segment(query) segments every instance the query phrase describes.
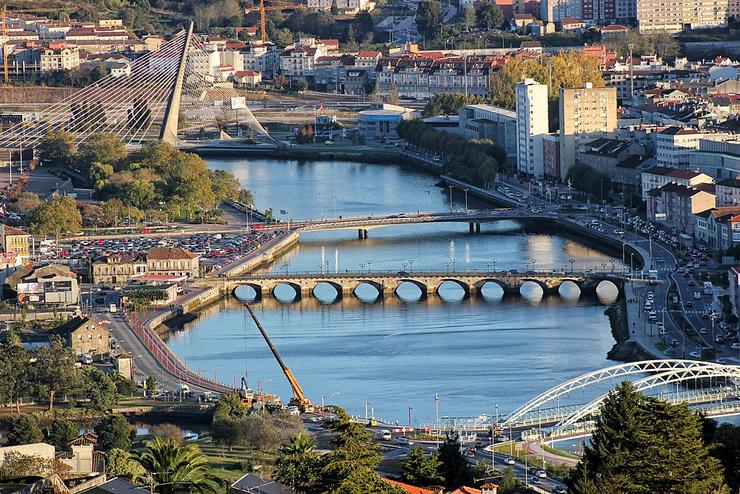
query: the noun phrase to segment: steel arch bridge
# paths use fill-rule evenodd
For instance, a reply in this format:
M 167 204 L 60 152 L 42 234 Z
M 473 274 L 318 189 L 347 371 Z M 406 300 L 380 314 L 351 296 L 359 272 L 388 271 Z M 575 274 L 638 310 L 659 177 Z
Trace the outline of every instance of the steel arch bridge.
M 587 373 L 560 384 L 533 398 L 510 414 L 500 425 L 504 427 L 518 427 L 536 424 L 538 420 L 556 424 L 556 427 L 569 427 L 586 418 L 596 414 L 608 393 L 604 393 L 585 404 L 574 406 L 560 406 L 560 399 L 573 392 L 606 383 L 614 383 L 625 380 L 631 380 L 638 391 L 645 392 L 662 386 L 716 379 L 728 380 L 736 384 L 733 392 L 721 390 L 710 393 L 691 393 L 679 394 L 669 400 L 678 403 L 701 403 L 729 396 L 737 396 L 737 387 L 740 383 L 740 366 L 693 360 L 674 359 L 650 360 L 619 364 Z M 543 420 L 542 411 L 546 412 Z

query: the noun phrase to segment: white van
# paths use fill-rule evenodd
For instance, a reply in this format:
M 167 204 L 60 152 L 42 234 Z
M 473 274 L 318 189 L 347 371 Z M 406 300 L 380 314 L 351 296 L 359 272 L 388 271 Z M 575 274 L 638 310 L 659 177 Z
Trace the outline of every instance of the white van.
M 115 313 L 117 312 L 117 308 L 116 304 L 112 303 L 109 306 L 109 312 L 111 313 Z

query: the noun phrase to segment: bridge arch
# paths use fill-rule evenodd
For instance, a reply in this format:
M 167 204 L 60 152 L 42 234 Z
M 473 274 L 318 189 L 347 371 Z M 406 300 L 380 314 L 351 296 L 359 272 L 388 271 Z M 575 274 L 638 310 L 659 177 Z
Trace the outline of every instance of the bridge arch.
M 335 297 L 330 301 L 333 302 L 337 301 L 342 298 L 345 288 L 339 283 L 333 281 L 327 280 L 323 280 L 317 279 L 313 285 L 310 290 L 312 296 L 320 300 L 322 298 L 318 296 L 316 290 L 321 286 L 328 286 L 332 287 L 335 291 Z
M 426 297 L 428 293 L 428 285 L 422 281 L 417 279 L 411 278 L 402 278 L 397 280 L 397 284 L 393 291 L 400 298 L 398 290 L 404 283 L 409 283 L 416 286 L 421 292 L 421 297 L 422 299 Z
M 542 297 L 546 296 L 551 292 L 550 288 L 546 284 L 539 280 L 534 278 L 523 278 L 520 285 L 518 290 L 520 295 L 525 296 L 522 290 L 529 286 L 535 285 L 541 289 L 542 293 Z
M 607 381 L 612 381 L 625 377 L 648 373 L 660 374 L 673 372 L 686 369 L 695 369 L 703 364 L 700 360 L 667 359 L 665 360 L 651 360 L 632 362 L 611 366 L 581 375 L 555 386 L 531 399 L 511 413 L 502 424 L 507 425 L 513 425 L 528 415 L 557 401 L 562 397 L 574 391 L 578 390 Z M 740 369 L 740 366 L 728 366 L 733 367 Z M 711 364 L 715 366 L 721 366 L 721 364 Z
M 633 383 L 636 390 L 642 392 L 664 385 L 694 381 L 698 379 L 719 378 L 740 379 L 740 366 L 719 364 L 708 362 L 694 361 L 697 365 L 692 367 L 673 369 L 643 378 Z M 601 405 L 608 395 L 606 392 L 583 407 L 558 424 L 561 427 L 572 425 L 581 419 L 597 412 Z
M 356 297 L 362 300 L 362 298 L 358 296 L 357 291 L 361 286 L 365 285 L 373 287 L 377 292 L 376 300 L 382 297 L 384 293 L 384 288 L 382 284 L 376 281 L 371 280 L 367 279 L 359 279 L 351 288 L 351 293 Z
M 451 283 L 456 285 L 463 289 L 466 295 L 470 293 L 470 285 L 467 283 L 459 279 L 451 277 L 452 278 L 444 278 L 440 279 L 438 284 L 435 289 L 436 294 L 439 295 L 439 291 L 443 284 L 447 283 Z
M 556 289 L 557 293 L 564 298 L 571 298 L 578 299 L 583 293 L 581 286 L 578 280 L 572 279 L 563 279 Z
M 239 296 L 238 292 L 240 288 L 246 287 L 247 288 L 251 288 L 255 293 L 254 301 L 261 300 L 263 295 L 263 286 L 257 283 L 252 283 L 246 282 L 235 285 L 231 291 L 232 296 L 240 300 L 245 300 L 244 298 Z
M 294 293 L 294 297 L 290 300 L 293 301 L 300 300 L 301 296 L 304 291 L 301 285 L 299 284 L 287 281 L 279 281 L 273 285 L 269 288 L 269 292 L 272 297 L 278 300 L 283 300 L 277 296 L 276 291 L 279 287 L 283 286 L 287 286 L 293 289 Z

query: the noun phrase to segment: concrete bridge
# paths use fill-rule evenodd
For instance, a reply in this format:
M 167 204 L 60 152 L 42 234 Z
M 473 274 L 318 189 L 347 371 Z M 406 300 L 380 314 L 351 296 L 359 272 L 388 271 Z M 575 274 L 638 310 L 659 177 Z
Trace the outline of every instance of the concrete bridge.
M 384 297 L 395 293 L 401 283 L 410 283 L 416 285 L 424 296 L 437 293 L 442 284 L 449 281 L 457 284 L 469 295 L 477 294 L 486 283 L 498 284 L 506 295 L 520 294 L 523 286 L 528 283 L 538 286 L 544 295 L 556 294 L 563 283 L 571 283 L 578 287 L 582 294 L 593 294 L 601 283 L 612 283 L 619 291 L 623 288 L 624 279 L 618 272 L 535 272 L 519 273 L 508 271 L 433 271 L 408 272 L 375 272 L 311 273 L 279 274 L 275 273 L 246 276 L 213 278 L 193 281 L 194 285 L 214 287 L 218 286 L 222 293 L 230 293 L 240 286 L 248 286 L 253 288 L 259 298 L 272 294 L 277 286 L 286 285 L 294 289 L 297 297 L 304 297 L 312 295 L 319 284 L 328 284 L 336 290 L 337 298 L 354 294 L 356 289 L 363 284 L 372 285 L 377 291 L 379 297 Z

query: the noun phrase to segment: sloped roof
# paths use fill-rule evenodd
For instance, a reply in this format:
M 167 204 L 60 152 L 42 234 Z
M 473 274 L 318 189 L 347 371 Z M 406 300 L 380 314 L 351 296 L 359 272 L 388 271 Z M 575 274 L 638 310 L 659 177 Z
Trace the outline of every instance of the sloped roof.
M 420 487 L 415 486 L 387 478 L 383 478 L 386 482 L 392 485 L 399 487 L 409 494 L 435 494 L 435 491 L 428 489 Z
M 154 247 L 147 252 L 147 259 L 152 260 L 169 260 L 194 259 L 200 257 L 196 254 L 188 251 L 180 247 L 167 248 L 163 247 Z

